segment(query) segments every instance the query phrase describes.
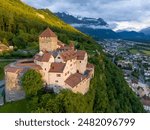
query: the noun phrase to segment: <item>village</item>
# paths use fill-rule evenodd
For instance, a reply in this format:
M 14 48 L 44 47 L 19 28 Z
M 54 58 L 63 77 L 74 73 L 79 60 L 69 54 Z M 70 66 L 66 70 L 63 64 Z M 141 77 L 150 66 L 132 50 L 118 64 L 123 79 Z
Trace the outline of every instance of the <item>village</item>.
M 103 51 L 111 58 L 112 62 L 116 64 L 119 68 L 121 68 L 124 74 L 124 77 L 128 84 L 136 94 L 140 97 L 141 101 L 143 104 L 146 111 L 150 112 L 150 53 L 150 45 L 145 43 L 134 42 L 130 41 L 122 40 L 118 39 L 120 40 L 106 40 L 102 42 L 98 42 L 103 46 Z

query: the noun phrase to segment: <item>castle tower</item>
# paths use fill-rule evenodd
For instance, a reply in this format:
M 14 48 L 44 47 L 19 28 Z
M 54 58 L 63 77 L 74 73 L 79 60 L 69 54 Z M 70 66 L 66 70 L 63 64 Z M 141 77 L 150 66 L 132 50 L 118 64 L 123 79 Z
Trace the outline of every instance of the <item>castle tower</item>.
M 57 45 L 58 39 L 55 33 L 51 30 L 49 29 L 51 28 L 47 28 L 39 37 L 39 47 L 40 51 L 53 51 L 57 49 Z

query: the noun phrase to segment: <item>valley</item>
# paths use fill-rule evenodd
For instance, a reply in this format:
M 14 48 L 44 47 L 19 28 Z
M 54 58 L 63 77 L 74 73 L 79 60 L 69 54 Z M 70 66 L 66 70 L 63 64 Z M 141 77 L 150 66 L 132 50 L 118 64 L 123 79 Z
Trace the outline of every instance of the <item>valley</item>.
M 141 100 L 147 111 L 150 111 L 150 44 L 144 43 L 135 42 L 123 40 L 104 40 L 103 42 L 99 42 L 99 44 L 103 46 L 103 50 L 112 61 L 114 63 L 119 67 L 121 68 L 124 74 L 124 77 L 128 84 L 132 89 L 141 99 Z

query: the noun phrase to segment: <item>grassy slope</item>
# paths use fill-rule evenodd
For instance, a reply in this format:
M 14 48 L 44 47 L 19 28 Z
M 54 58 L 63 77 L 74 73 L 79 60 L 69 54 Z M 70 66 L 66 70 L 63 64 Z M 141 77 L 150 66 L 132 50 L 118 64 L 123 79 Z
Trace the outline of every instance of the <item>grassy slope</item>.
M 18 17 L 16 16 L 20 17 L 19 21 L 23 20 L 21 21 L 25 23 L 23 23 L 21 24 L 27 23 L 26 19 L 23 19 L 24 17 L 28 19 L 30 19 L 28 20 L 35 23 L 35 26 L 37 26 L 38 22 L 42 23 L 46 25 L 47 23 L 47 26 L 51 26 L 53 28 L 64 29 L 62 30 L 68 31 L 74 33 L 82 34 L 80 33 L 82 32 L 80 32 L 74 28 L 67 24 L 62 21 L 52 13 L 51 14 L 46 12 L 42 10 L 38 10 L 27 5 L 21 2 L 19 1 L 21 0 L 0 0 L 0 10 L 5 12 L 7 10 L 8 13 L 9 11 L 9 20 L 8 18 L 9 22 L 12 17 Z M 16 21 L 18 21 L 17 19 Z M 82 35 L 84 35 L 83 33 Z
M 25 100 L 19 100 L 21 101 L 11 102 L 13 103 L 8 103 L 1 107 L 0 108 L 0 113 L 3 113 L 1 112 L 5 113 L 9 112 L 10 113 L 24 113 L 28 112 L 26 105 L 27 101 Z
M 19 1 L 21 0 L 0 0 L 0 5 L 1 5 L 0 7 L 1 11 L 5 11 L 7 10 L 10 14 L 11 16 L 11 14 L 16 15 L 24 16 L 30 19 L 37 19 L 35 20 L 40 21 L 46 23 L 51 26 L 55 26 L 56 27 L 61 28 L 68 31 L 80 33 L 79 31 L 70 26 L 59 19 L 54 15 L 53 16 L 52 12 L 50 16 L 49 14 L 44 12 L 45 11 L 35 9 L 27 5 L 22 3 L 22 2 Z M 25 19 L 24 21 L 26 21 Z

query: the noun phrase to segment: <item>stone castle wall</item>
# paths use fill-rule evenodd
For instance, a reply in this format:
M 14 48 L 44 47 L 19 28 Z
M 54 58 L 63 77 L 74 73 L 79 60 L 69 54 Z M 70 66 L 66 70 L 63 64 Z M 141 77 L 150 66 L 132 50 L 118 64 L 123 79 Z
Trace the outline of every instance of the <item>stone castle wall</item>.
M 45 51 L 53 51 L 57 49 L 57 41 L 58 41 L 57 37 L 39 37 L 39 45 L 40 51 L 44 50 Z
M 18 74 L 9 72 L 5 72 L 5 98 L 6 102 L 16 101 L 17 100 L 24 99 L 25 97 L 25 93 L 22 87 L 21 88 L 20 79 L 18 76 Z

